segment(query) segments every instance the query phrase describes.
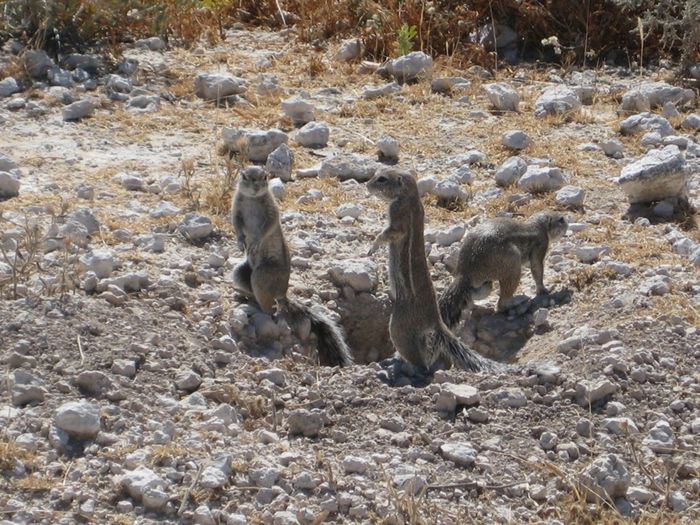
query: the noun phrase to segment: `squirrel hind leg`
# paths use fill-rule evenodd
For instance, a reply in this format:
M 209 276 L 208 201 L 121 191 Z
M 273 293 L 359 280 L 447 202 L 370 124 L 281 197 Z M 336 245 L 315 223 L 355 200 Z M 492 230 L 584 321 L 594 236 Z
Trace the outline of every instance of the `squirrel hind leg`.
M 279 266 L 262 264 L 253 271 L 251 277 L 251 287 L 256 300 L 263 311 L 269 314 L 273 313 L 279 300 L 283 300 L 286 296 L 289 278 L 289 273 L 282 270 Z

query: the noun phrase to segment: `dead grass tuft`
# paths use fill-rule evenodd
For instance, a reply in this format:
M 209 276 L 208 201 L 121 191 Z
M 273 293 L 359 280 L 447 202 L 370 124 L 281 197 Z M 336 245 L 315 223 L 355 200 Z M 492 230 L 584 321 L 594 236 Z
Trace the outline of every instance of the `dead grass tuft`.
M 3 438 L 0 442 L 0 471 L 11 471 L 15 466 L 19 462 L 26 464 L 31 463 L 36 459 L 36 455 L 19 446 L 14 441 Z

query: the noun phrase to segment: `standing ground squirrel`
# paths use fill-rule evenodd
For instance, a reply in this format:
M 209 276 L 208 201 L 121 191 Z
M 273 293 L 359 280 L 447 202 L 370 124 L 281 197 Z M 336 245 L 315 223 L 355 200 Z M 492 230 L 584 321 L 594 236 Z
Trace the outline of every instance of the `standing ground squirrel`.
M 339 365 L 344 366 L 352 364 L 353 360 L 341 329 L 321 308 L 309 308 L 287 297 L 287 292 L 291 270 L 291 261 L 289 251 L 281 228 L 279 209 L 268 188 L 267 173 L 260 167 L 250 167 L 242 171 L 233 201 L 231 218 L 235 229 L 239 245 L 245 252 L 246 260 L 235 267 L 233 275 L 234 288 L 244 295 L 255 300 L 264 312 L 272 314 L 276 306 L 290 316 L 292 322 L 299 323 L 306 317 L 310 318 L 312 332 L 317 336 L 319 360 L 322 365 L 334 366 Z
M 390 319 L 390 336 L 394 346 L 401 356 L 423 372 L 432 372 L 434 365 L 441 364 L 445 359 L 464 369 L 476 371 L 491 367 L 491 363 L 463 344 L 445 325 L 441 319 L 425 256 L 424 231 L 424 212 L 415 179 L 411 173 L 395 168 L 381 168 L 367 184 L 369 192 L 389 201 L 389 224 L 377 237 L 369 253 L 374 253 L 382 243 L 389 243 L 389 279 L 394 297 L 393 310 Z
M 566 218 L 559 212 L 542 212 L 534 215 L 524 222 L 503 218 L 492 219 L 477 226 L 464 237 L 460 248 L 457 266 L 452 283 L 442 294 L 439 301 L 441 316 L 446 325 L 451 328 L 459 322 L 462 310 L 471 305 L 476 295 L 485 288 L 490 291 L 491 281 L 499 281 L 500 295 L 497 307 L 500 312 L 504 309 L 508 300 L 512 297 L 520 282 L 522 266 L 529 265 L 536 284 L 538 294 L 546 294 L 547 290 L 543 284 L 544 260 L 551 243 L 561 238 L 566 232 L 568 225 Z

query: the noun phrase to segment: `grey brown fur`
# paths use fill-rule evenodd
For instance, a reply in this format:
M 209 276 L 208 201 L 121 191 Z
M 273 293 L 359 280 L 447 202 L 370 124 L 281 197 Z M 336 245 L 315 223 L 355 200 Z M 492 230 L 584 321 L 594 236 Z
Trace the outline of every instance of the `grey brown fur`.
M 234 288 L 244 295 L 255 300 L 264 312 L 272 314 L 276 307 L 285 311 L 294 323 L 298 323 L 306 316 L 310 319 L 311 329 L 317 338 L 320 364 L 331 366 L 339 365 L 344 366 L 352 364 L 352 357 L 341 329 L 324 312 L 317 308 L 311 309 L 287 297 L 291 266 L 290 254 L 281 227 L 279 210 L 273 196 L 269 192 L 266 172 L 260 167 L 251 167 L 242 171 L 232 205 L 232 220 L 240 247 L 245 251 L 246 260 L 235 267 L 233 275 Z
M 403 358 L 423 372 L 431 372 L 434 365 L 440 365 L 447 360 L 464 369 L 475 371 L 490 367 L 490 362 L 474 352 L 455 337 L 441 320 L 424 250 L 424 214 L 415 179 L 411 173 L 395 168 L 383 168 L 378 171 L 367 186 L 370 193 L 389 201 L 389 224 L 377 237 L 370 250 L 371 255 L 384 243 L 389 243 L 389 278 L 394 297 L 394 302 L 390 322 L 390 337 L 395 348 Z
M 502 311 L 515 292 L 520 282 L 522 267 L 529 265 L 536 284 L 538 294 L 546 294 L 547 290 L 543 283 L 544 267 L 544 260 L 551 244 L 565 234 L 568 224 L 564 216 L 557 212 L 542 212 L 534 215 L 525 221 L 502 218 L 489 220 L 471 230 L 463 239 L 453 280 L 440 297 L 440 310 L 443 320 L 448 327 L 453 327 L 459 322 L 462 310 L 470 306 L 476 294 L 485 289 L 490 289 L 491 281 L 499 281 L 500 293 L 497 309 Z

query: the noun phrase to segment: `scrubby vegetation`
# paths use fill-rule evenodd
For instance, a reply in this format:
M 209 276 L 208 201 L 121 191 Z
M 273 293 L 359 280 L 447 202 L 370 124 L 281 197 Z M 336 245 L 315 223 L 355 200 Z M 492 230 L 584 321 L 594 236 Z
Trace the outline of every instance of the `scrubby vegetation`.
M 367 58 L 382 59 L 406 49 L 401 44 L 402 28 L 416 29 L 412 47 L 436 56 L 447 55 L 457 63 L 475 62 L 489 65 L 494 63 L 488 52 L 492 38 L 488 31 L 503 24 L 517 32 L 517 54 L 519 58 L 594 65 L 606 60 L 625 65 L 667 58 L 679 60 L 687 67 L 700 60 L 700 0 L 472 0 L 467 2 L 451 0 L 388 0 L 380 2 L 367 0 L 161 0 L 5 0 L 0 15 L 0 38 L 18 37 L 32 45 L 56 52 L 98 44 L 115 46 L 119 43 L 146 36 L 161 36 L 188 46 L 204 35 L 211 40 L 221 39 L 224 29 L 236 23 L 257 24 L 276 27 L 295 26 L 303 40 L 323 45 L 325 40 L 354 34 L 362 38 Z

